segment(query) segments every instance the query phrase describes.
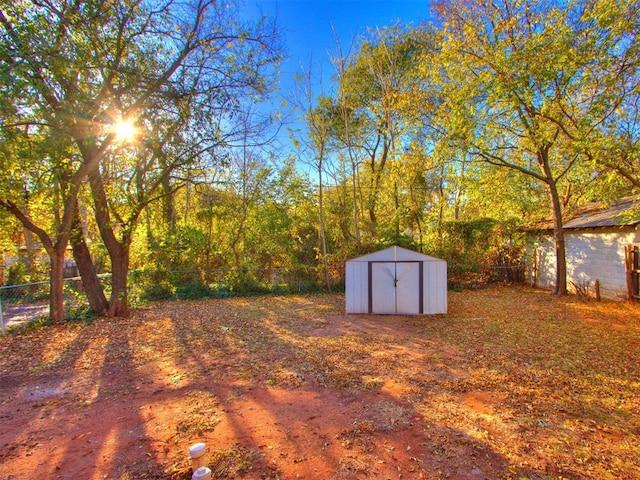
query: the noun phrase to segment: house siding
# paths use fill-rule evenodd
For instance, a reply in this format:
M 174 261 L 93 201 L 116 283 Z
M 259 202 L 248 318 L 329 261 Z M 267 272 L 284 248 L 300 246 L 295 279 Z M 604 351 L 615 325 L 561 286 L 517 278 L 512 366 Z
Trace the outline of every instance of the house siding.
M 571 282 L 579 286 L 588 286 L 593 294 L 596 279 L 600 282 L 601 297 L 612 299 L 625 299 L 627 291 L 625 265 L 625 246 L 634 243 L 640 242 L 640 227 L 619 228 L 584 230 L 565 230 L 565 239 L 567 262 L 567 281 L 572 289 Z M 555 262 L 555 250 L 552 235 L 545 235 L 529 246 L 529 279 L 530 283 L 543 288 L 553 288 L 555 284 L 556 267 Z

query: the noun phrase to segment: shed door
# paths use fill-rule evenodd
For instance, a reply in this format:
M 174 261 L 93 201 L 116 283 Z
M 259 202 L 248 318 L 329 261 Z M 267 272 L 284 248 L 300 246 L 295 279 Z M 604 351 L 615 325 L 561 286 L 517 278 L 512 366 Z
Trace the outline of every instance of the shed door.
M 420 314 L 420 262 L 381 262 L 371 264 L 371 312 L 378 314 Z

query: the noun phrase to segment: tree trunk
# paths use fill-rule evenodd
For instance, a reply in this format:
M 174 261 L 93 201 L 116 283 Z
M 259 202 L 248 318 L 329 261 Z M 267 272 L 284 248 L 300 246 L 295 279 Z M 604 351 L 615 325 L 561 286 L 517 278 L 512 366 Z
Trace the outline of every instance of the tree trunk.
M 128 272 L 130 232 L 122 232 L 122 241 L 118 241 L 113 228 L 108 207 L 108 201 L 103 181 L 99 171 L 95 170 L 88 175 L 94 203 L 96 220 L 99 227 L 100 233 L 111 260 L 112 280 L 112 291 L 109 303 L 109 307 L 106 312 L 109 317 L 123 317 L 128 315 L 127 276 Z
M 63 245 L 58 243 L 49 253 L 51 266 L 50 273 L 50 291 L 49 314 L 51 319 L 56 323 L 61 323 L 64 319 L 64 303 L 63 290 L 64 282 L 63 278 L 64 258 L 66 246 L 66 240 Z
M 390 153 L 391 146 L 390 141 L 385 134 L 379 133 L 379 139 L 377 145 L 370 153 L 369 165 L 372 177 L 369 181 L 368 202 L 367 206 L 369 215 L 370 227 L 370 234 L 372 238 L 376 237 L 378 233 L 377 209 L 378 205 L 382 176 Z M 377 164 L 376 160 L 379 142 L 382 142 L 382 151 L 380 154 L 380 159 Z
M 357 168 L 356 164 L 352 161 L 352 180 L 353 210 L 354 234 L 356 242 L 356 251 L 360 253 L 361 247 L 361 239 L 359 223 L 358 195 L 357 182 Z
M 125 317 L 129 315 L 128 300 L 128 286 L 127 281 L 129 257 L 129 250 L 125 241 L 125 246 L 119 244 L 117 249 L 109 250 L 110 254 L 112 271 L 112 291 L 109 303 L 109 307 L 107 313 L 108 317 Z
M 396 179 L 394 182 L 394 190 L 393 194 L 394 204 L 394 221 L 395 225 L 394 226 L 395 230 L 396 244 L 399 242 L 400 236 L 400 211 L 399 213 L 400 206 L 399 191 L 397 181 Z
M 565 239 L 563 226 L 562 211 L 560 200 L 557 190 L 557 186 L 554 183 L 549 185 L 550 195 L 553 207 L 554 229 L 554 242 L 556 258 L 556 282 L 554 294 L 559 295 L 567 295 L 567 279 L 566 256 Z
M 172 193 L 173 189 L 171 185 L 171 180 L 169 176 L 163 178 L 161 185 L 162 197 L 161 203 L 162 207 L 162 214 L 165 224 L 169 226 L 169 230 L 173 230 L 176 225 L 176 217 L 174 197 Z M 168 168 L 166 161 L 163 156 L 160 161 L 162 169 L 165 170 Z M 187 199 L 189 194 L 187 184 Z M 189 206 L 187 201 L 187 207 Z
M 63 274 L 65 252 L 68 241 L 68 234 L 58 230 L 56 238 L 57 240 L 55 244 L 48 235 L 46 231 L 36 226 L 14 202 L 0 198 L 0 206 L 4 208 L 22 223 L 23 226 L 37 235 L 48 254 L 50 259 L 50 311 L 49 315 L 54 322 L 59 323 L 64 320 Z M 75 203 L 75 198 L 70 196 L 69 201 Z M 71 212 L 72 205 L 70 202 L 68 211 Z
M 559 195 L 557 182 L 552 173 L 549 161 L 549 152 L 550 146 L 546 146 L 541 148 L 537 155 L 544 172 L 552 207 L 554 227 L 554 240 L 556 259 L 556 279 L 554 293 L 556 295 L 567 295 L 567 278 L 565 241 L 563 225 L 561 197 Z
M 331 290 L 331 285 L 328 270 L 327 257 L 326 234 L 325 230 L 324 207 L 323 181 L 322 172 L 322 160 L 318 164 L 319 192 L 319 228 L 322 257 L 324 277 L 326 286 L 328 290 Z
M 30 271 L 34 269 L 35 251 L 33 236 L 32 232 L 27 228 L 23 226 L 23 233 L 25 241 L 25 245 L 27 250 L 27 257 L 28 267 Z M 26 211 L 24 215 L 27 215 Z
M 82 282 L 83 288 L 92 311 L 96 315 L 101 316 L 106 314 L 109 304 L 104 293 L 104 291 L 96 272 L 94 264 L 84 237 L 80 220 L 76 214 L 73 223 L 70 238 L 74 258 L 76 262 Z

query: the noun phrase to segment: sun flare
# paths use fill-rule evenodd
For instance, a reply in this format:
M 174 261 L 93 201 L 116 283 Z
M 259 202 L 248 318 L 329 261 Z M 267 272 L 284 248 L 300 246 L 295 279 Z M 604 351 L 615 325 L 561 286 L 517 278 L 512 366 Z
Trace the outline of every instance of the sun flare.
M 120 120 L 113 125 L 113 131 L 118 142 L 125 143 L 132 142 L 135 138 L 137 134 L 137 130 L 133 122 L 128 120 Z

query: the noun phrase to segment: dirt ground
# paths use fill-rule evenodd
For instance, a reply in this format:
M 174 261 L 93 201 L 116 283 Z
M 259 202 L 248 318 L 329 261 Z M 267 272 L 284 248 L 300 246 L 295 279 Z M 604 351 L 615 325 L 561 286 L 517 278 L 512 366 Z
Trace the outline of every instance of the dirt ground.
M 7 330 L 12 327 L 21 325 L 44 316 L 48 316 L 49 311 L 49 307 L 48 303 L 41 303 L 37 304 L 33 304 L 10 306 L 3 306 L 3 314 L 4 326 Z
M 475 292 L 449 293 L 449 315 L 420 317 L 345 315 L 343 295 L 264 297 L 158 303 L 136 310 L 130 318 L 45 327 L 0 338 L 0 479 L 190 479 L 191 472 L 188 447 L 195 442 L 206 442 L 213 478 L 278 479 L 640 479 L 640 309 L 622 304 L 561 299 L 531 289 L 498 287 Z

